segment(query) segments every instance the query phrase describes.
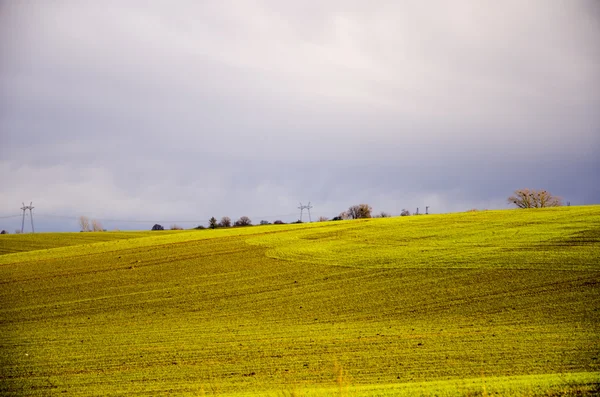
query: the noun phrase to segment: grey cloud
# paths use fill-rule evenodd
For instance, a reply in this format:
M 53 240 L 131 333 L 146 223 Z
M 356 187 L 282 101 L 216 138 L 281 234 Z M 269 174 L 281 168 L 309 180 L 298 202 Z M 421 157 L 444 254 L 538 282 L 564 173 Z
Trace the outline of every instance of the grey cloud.
M 297 200 L 315 202 L 315 211 L 331 217 L 356 201 L 370 202 L 376 209 L 394 212 L 430 203 L 439 212 L 463 210 L 473 207 L 504 208 L 504 198 L 518 187 L 543 187 L 581 204 L 600 202 L 600 193 L 594 182 L 600 170 L 600 91 L 592 88 L 600 85 L 600 9 L 596 2 L 512 1 L 499 3 L 462 1 L 442 6 L 419 2 L 380 2 L 377 6 L 355 1 L 295 2 L 180 2 L 178 8 L 167 2 L 97 2 L 59 0 L 40 3 L 3 3 L 0 23 L 0 213 L 12 213 L 22 200 L 37 200 L 39 213 L 95 214 L 107 219 L 164 218 L 286 214 L 293 221 Z M 73 228 L 57 221 L 46 227 Z

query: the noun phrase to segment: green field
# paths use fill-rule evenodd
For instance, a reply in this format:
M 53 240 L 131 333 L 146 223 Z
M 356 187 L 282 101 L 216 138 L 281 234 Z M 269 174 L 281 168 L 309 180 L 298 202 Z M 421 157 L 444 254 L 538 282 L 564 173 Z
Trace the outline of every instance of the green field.
M 2 235 L 0 241 L 0 255 L 11 253 L 50 249 L 60 247 L 83 245 L 106 241 L 123 240 L 155 235 L 155 232 L 150 231 L 140 232 L 122 232 L 69 233 L 48 233 L 26 234 Z M 163 231 L 160 233 L 179 233 L 179 231 Z
M 176 232 L 72 233 L 0 236 L 0 369 L 0 394 L 10 396 L 35 395 L 164 395 L 375 396 L 600 395 L 600 205 L 531 210 L 490 211 L 378 219 Z

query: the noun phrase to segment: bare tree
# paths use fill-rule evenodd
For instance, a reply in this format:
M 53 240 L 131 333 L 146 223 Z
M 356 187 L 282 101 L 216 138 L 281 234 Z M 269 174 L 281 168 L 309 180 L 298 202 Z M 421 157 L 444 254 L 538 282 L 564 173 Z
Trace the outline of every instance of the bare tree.
M 80 216 L 78 221 L 80 226 L 81 231 L 86 232 L 90 231 L 90 221 L 88 217 L 84 216 Z
M 514 192 L 514 195 L 510 196 L 507 200 L 509 204 L 513 204 L 520 208 L 534 208 L 555 207 L 563 205 L 561 198 L 553 195 L 545 190 L 519 189 Z
M 211 229 L 215 229 L 219 226 L 218 225 L 217 221 L 215 217 L 211 217 L 209 221 L 209 226 Z
M 391 214 L 388 213 L 384 211 L 381 211 L 380 213 L 376 215 L 376 217 L 381 218 L 386 218 L 391 217 Z
M 220 222 L 219 225 L 221 227 L 231 227 L 231 225 L 232 223 L 230 218 L 226 216 L 222 217 Z
M 410 211 L 409 211 L 405 209 L 404 208 L 401 212 L 401 216 L 409 216 L 411 215 Z
M 94 218 L 91 222 L 91 230 L 96 232 L 97 231 L 103 231 L 103 228 L 101 222 L 95 219 Z
M 180 226 L 176 224 L 172 224 L 174 225 L 171 225 L 170 230 L 183 230 L 183 227 Z
M 319 222 L 324 222 L 329 220 L 329 218 L 324 216 L 320 216 L 318 219 Z
M 371 218 L 372 207 L 371 207 L 367 204 L 358 204 L 360 205 L 355 205 L 350 207 L 347 212 L 347 214 L 350 219 L 354 219 Z
M 246 216 L 242 216 L 236 221 L 234 225 L 237 226 L 251 226 L 252 224 L 252 223 L 249 217 Z

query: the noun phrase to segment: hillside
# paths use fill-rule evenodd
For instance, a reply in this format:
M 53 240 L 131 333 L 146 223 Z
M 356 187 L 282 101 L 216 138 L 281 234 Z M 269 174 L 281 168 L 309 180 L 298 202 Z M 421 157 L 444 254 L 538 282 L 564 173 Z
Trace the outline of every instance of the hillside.
M 0 255 L 22 252 L 41 250 L 62 247 L 91 244 L 99 242 L 137 238 L 145 236 L 151 236 L 153 232 L 112 232 L 60 233 L 34 233 L 22 234 L 2 235 L 0 239 Z M 177 231 L 164 231 L 160 233 L 177 233 Z
M 38 250 L 0 255 L 0 392 L 4 395 L 165 395 L 399 395 L 482 395 L 496 391 L 506 395 L 557 395 L 561 392 L 591 394 L 600 390 L 600 205 L 539 210 L 498 211 L 294 225 L 130 235 L 95 243 L 62 236 L 61 248 L 51 244 L 52 236 L 38 239 Z M 33 236 L 11 235 L 10 250 L 17 251 L 21 240 L 26 247 Z

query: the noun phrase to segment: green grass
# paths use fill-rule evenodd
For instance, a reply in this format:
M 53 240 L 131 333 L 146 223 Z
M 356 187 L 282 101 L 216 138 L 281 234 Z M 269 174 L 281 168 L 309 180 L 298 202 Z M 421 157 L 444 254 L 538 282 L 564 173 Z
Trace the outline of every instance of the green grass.
M 14 253 L 56 248 L 59 247 L 73 246 L 108 241 L 129 239 L 141 237 L 145 235 L 150 236 L 157 233 L 152 231 L 140 232 L 118 232 L 112 231 L 110 232 L 63 233 L 35 233 L 6 235 L 0 236 L 0 255 Z M 160 233 L 178 233 L 175 231 L 161 231 Z
M 435 268 L 494 268 L 531 269 L 596 270 L 598 259 L 596 250 L 600 241 L 600 215 L 597 207 L 591 206 L 572 211 L 569 207 L 542 209 L 535 211 L 496 211 L 364 220 L 330 228 L 306 229 L 301 233 L 287 234 L 272 234 L 254 238 L 249 242 L 269 247 L 268 256 L 300 262 L 359 267 L 398 268 L 404 267 Z
M 274 396 L 359 395 L 595 395 L 600 383 L 600 206 L 540 210 L 498 211 L 414 217 L 155 234 L 144 233 L 106 241 L 66 243 L 59 248 L 0 255 L 0 395 L 270 395 Z M 28 235 L 12 236 L 11 245 Z

